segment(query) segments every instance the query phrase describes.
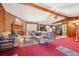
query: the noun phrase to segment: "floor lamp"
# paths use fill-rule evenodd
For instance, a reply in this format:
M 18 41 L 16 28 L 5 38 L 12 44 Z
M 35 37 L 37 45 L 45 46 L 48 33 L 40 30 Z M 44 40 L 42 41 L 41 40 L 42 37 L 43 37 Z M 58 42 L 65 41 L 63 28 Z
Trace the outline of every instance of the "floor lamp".
M 75 23 L 76 27 L 76 37 L 75 41 L 79 41 L 78 36 L 78 23 Z
M 77 28 L 76 31 L 76 37 L 75 41 L 78 41 L 78 36 L 77 38 L 78 33 L 77 35 Z

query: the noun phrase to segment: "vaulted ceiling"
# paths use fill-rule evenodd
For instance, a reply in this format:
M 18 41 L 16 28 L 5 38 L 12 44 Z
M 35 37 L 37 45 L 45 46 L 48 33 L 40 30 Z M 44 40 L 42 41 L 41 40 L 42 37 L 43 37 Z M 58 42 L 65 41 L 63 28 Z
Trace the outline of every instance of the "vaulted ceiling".
M 73 4 L 75 3 L 70 4 L 72 3 L 67 4 L 63 3 L 59 4 L 61 3 L 34 3 L 36 4 L 30 3 L 26 3 L 22 4 L 16 3 L 4 3 L 2 4 L 5 10 L 15 16 L 25 21 L 31 22 L 35 22 L 41 24 L 48 24 L 48 25 L 61 20 L 65 19 L 67 17 L 75 17 L 79 15 L 79 9 L 78 11 L 79 5 L 79 4 Z
M 68 17 L 72 17 L 79 16 L 79 3 L 42 3 L 44 4 L 40 3 L 35 3 L 38 5 L 48 9 L 56 12 L 63 15 Z

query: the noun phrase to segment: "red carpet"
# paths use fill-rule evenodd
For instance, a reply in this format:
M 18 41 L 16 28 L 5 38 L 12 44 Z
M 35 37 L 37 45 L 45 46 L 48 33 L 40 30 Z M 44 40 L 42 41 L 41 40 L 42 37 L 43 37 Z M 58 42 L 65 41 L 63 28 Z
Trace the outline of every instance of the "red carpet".
M 0 51 L 0 55 L 5 55 L 9 56 L 10 54 L 10 56 L 16 54 L 19 56 L 67 56 L 65 54 L 61 52 L 56 49 L 57 46 L 63 46 L 75 51 L 75 52 L 79 52 L 79 42 L 75 42 L 74 40 L 76 39 L 72 37 L 66 37 L 68 38 L 57 39 L 56 38 L 52 44 L 47 44 L 37 45 L 33 45 L 26 47 L 18 48 L 12 49 L 5 51 Z
M 21 48 L 20 49 L 20 53 L 18 50 L 18 55 L 22 56 L 20 55 L 24 56 L 26 55 L 29 56 L 46 56 L 59 55 L 64 55 L 64 54 L 60 52 L 55 49 L 57 47 L 53 44 L 54 45 L 50 44 L 46 44 L 42 45 L 35 45 L 27 47 Z
M 55 40 L 55 42 L 56 46 L 60 46 L 61 45 L 70 49 L 74 51 L 79 53 L 79 42 L 75 42 L 75 38 L 73 37 L 66 37 L 68 38 L 59 39 Z M 59 42 L 61 43 L 58 43 Z
M 17 48 L 11 48 L 13 49 L 4 50 L 0 50 L 0 56 L 9 56 L 13 55 L 17 52 Z

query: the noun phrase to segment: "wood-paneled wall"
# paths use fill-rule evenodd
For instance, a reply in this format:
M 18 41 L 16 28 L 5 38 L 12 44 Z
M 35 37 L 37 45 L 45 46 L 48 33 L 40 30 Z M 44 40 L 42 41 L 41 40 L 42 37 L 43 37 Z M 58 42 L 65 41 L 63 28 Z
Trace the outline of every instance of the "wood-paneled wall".
M 14 16 L 7 12 L 5 12 L 5 31 L 11 31 L 11 25 L 14 21 L 15 23 L 15 16 Z
M 5 12 L 3 7 L 0 3 L 0 32 L 3 32 L 5 29 Z
M 70 22 L 68 22 L 68 36 L 73 37 L 77 36 L 76 35 L 76 28 L 75 24 L 74 24 Z
M 75 24 L 70 21 L 73 21 L 75 19 L 71 18 L 73 19 L 68 19 L 66 18 L 63 22 L 62 20 L 62 25 L 65 24 L 67 24 L 67 36 L 71 37 L 75 37 L 76 35 L 76 28 Z

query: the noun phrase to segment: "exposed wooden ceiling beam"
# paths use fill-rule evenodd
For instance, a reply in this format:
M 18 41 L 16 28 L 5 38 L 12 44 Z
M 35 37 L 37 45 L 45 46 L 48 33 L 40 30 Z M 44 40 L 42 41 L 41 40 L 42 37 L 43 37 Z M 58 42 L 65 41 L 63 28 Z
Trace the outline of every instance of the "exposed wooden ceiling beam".
M 69 17 L 62 14 L 56 12 L 52 10 L 50 10 L 41 6 L 37 5 L 33 3 L 19 3 L 26 6 L 28 6 L 26 5 L 34 7 L 38 9 L 49 13 L 54 14 L 58 16 L 69 18 L 77 18 L 78 16 Z
M 58 23 L 62 22 L 61 23 L 65 21 L 67 21 L 78 20 L 78 16 L 76 17 L 68 17 L 63 20 L 55 22 L 56 23 L 51 23 L 53 24 Z
M 31 6 L 38 9 L 49 13 L 54 14 L 58 16 L 64 17 L 68 17 L 67 16 L 60 14 L 56 12 L 43 7 L 35 4 L 33 3 L 19 3 L 26 6 Z

